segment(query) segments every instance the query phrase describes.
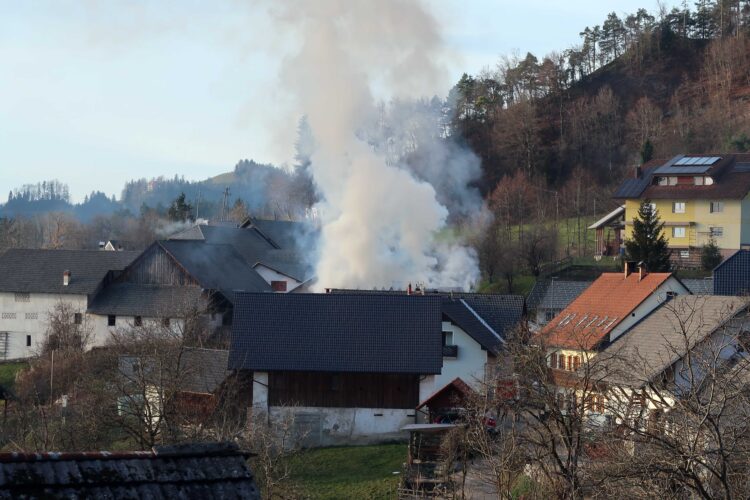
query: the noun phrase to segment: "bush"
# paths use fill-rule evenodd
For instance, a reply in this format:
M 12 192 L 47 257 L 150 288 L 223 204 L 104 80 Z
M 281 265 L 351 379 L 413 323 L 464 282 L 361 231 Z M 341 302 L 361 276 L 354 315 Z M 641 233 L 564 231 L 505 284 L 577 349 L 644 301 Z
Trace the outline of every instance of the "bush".
M 707 244 L 703 246 L 701 253 L 701 263 L 704 270 L 712 270 L 721 263 L 722 257 L 719 249 L 714 239 L 712 237 Z

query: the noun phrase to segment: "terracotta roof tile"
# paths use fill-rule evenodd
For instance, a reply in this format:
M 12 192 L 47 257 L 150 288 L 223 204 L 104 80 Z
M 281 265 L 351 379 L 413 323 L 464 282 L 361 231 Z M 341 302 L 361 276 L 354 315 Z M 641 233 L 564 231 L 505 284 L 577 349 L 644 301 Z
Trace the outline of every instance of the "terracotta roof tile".
M 622 273 L 604 273 L 574 301 L 542 329 L 540 335 L 549 346 L 592 350 L 628 315 L 670 277 L 672 273 L 649 273 L 641 280 L 638 273 L 634 272 L 627 277 Z

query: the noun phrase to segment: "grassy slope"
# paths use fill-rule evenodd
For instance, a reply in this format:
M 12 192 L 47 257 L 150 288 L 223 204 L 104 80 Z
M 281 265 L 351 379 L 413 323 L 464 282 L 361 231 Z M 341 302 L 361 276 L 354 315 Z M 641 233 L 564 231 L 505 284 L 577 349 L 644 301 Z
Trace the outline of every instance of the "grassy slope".
M 351 447 L 331 447 L 304 451 L 293 459 L 292 469 L 293 473 L 292 480 L 298 485 L 305 496 L 316 499 L 394 498 L 400 477 L 392 472 L 400 472 L 407 455 L 406 444 L 388 444 L 382 445 Z
M 10 363 L 0 363 L 0 386 L 8 388 L 12 388 L 14 384 L 15 378 L 16 373 L 23 368 L 28 365 L 24 362 L 12 362 Z

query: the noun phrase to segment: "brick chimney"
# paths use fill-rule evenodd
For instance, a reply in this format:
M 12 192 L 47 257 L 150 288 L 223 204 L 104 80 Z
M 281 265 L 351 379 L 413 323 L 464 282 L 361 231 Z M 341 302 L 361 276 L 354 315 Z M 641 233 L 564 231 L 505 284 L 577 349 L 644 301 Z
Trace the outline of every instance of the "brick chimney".
M 412 295 L 412 285 L 413 284 L 409 283 L 407 289 L 407 295 Z
M 638 263 L 639 282 L 644 278 L 646 277 L 648 273 L 644 262 L 642 261 Z
M 71 273 L 69 270 L 65 270 L 63 274 L 63 286 L 68 286 L 71 277 Z
M 635 271 L 636 266 L 636 262 L 634 261 L 624 261 L 624 277 L 626 278 Z

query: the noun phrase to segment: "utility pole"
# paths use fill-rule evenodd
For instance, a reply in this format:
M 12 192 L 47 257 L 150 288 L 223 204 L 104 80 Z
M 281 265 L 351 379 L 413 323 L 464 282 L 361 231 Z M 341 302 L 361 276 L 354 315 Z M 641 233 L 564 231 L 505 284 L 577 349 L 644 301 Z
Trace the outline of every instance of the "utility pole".
M 230 193 L 229 187 L 226 187 L 223 193 L 223 198 L 221 216 L 221 221 L 225 221 L 226 220 L 226 216 L 228 200 Z
M 199 189 L 196 204 L 196 218 L 195 216 L 196 222 L 199 218 L 199 210 L 201 198 L 201 192 Z

